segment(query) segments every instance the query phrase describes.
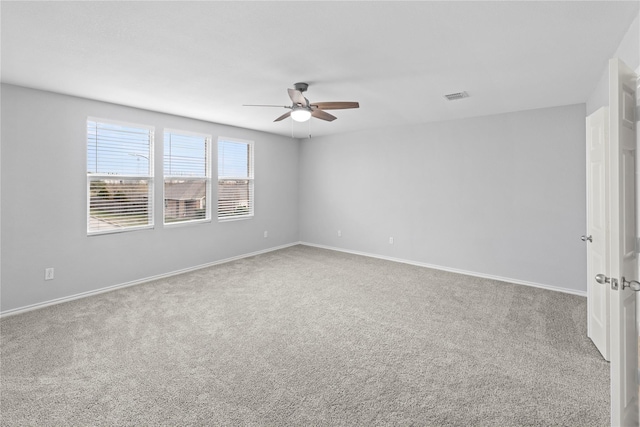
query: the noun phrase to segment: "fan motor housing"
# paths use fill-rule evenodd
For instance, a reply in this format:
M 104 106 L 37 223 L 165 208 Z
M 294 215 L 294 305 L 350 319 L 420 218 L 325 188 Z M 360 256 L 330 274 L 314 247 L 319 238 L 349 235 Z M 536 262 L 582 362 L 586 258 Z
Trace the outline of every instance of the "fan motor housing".
M 299 91 L 300 92 L 305 92 L 308 88 L 308 84 L 303 82 L 299 82 L 294 84 L 294 89 Z

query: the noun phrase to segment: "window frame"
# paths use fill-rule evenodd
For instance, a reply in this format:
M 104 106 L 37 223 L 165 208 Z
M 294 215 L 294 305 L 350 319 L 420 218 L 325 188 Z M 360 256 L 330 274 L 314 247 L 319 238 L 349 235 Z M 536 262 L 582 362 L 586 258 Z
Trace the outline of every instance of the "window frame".
M 255 158 L 254 141 L 231 137 L 220 136 L 217 138 L 216 153 L 218 160 L 216 164 L 217 169 L 217 212 L 218 222 L 226 222 L 251 219 L 255 216 Z M 220 193 L 219 189 L 220 185 L 220 181 L 227 180 L 235 180 L 244 180 L 248 181 L 250 198 L 249 203 L 249 212 L 241 215 L 225 216 L 220 217 Z M 249 164 L 247 176 L 243 177 L 221 177 L 218 166 L 220 154 L 220 146 L 221 142 L 228 142 L 242 144 L 246 144 L 249 150 L 248 157 Z
M 162 213 L 163 226 L 170 227 L 176 227 L 204 223 L 210 223 L 212 219 L 212 153 L 213 139 L 211 134 L 199 133 L 200 132 L 187 131 L 171 128 L 163 128 L 163 171 L 162 188 L 163 192 L 162 203 Z M 171 222 L 166 222 L 166 179 L 171 177 L 188 180 L 206 180 L 205 195 L 206 200 L 205 209 L 205 218 Z M 205 161 L 206 177 L 188 177 L 167 175 L 165 165 L 165 151 L 167 142 L 165 138 L 166 134 L 171 134 L 183 136 L 203 137 L 205 140 L 205 146 L 206 156 Z
M 87 169 L 86 178 L 86 226 L 87 236 L 92 236 L 119 233 L 135 231 L 155 228 L 154 213 L 154 164 L 155 126 L 96 117 L 88 116 L 85 121 L 85 154 L 84 158 L 85 162 L 85 168 L 88 169 L 89 152 L 89 123 L 93 121 L 96 125 L 103 124 L 112 125 L 147 130 L 149 135 L 148 174 L 143 174 L 89 173 Z M 123 181 L 130 180 L 147 180 L 147 213 L 148 223 L 143 225 L 135 226 L 125 226 L 111 229 L 91 230 L 90 226 L 91 222 L 91 183 L 95 181 L 114 180 L 119 180 Z

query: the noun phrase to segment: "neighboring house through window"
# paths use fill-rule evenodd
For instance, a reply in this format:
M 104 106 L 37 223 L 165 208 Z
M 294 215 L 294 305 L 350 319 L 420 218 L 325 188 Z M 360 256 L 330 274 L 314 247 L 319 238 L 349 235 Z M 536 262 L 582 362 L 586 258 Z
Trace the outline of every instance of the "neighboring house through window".
M 210 136 L 178 131 L 165 130 L 164 135 L 164 224 L 207 221 L 211 219 L 210 199 L 211 187 Z
M 221 137 L 218 140 L 218 220 L 225 220 L 251 218 L 254 214 L 254 176 L 253 153 L 253 142 Z
M 87 123 L 87 234 L 96 234 L 118 232 L 153 227 L 153 143 L 154 131 L 153 127 L 116 122 L 100 119 L 88 118 Z

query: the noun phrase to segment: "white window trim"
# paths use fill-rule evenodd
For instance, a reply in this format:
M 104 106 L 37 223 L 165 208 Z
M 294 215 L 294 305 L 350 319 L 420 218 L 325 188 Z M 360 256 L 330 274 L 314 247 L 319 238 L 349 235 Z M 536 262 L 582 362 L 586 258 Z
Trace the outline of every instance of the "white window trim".
M 249 180 L 251 183 L 251 192 L 252 196 L 250 213 L 243 215 L 219 217 L 217 213 L 219 208 L 218 191 L 217 193 L 220 179 L 218 169 L 217 171 L 218 162 L 216 162 L 216 215 L 218 218 L 218 222 L 227 222 L 247 220 L 253 219 L 255 215 L 255 165 L 254 161 L 255 157 L 255 152 L 254 141 L 233 137 L 218 136 L 216 146 L 216 157 L 219 153 L 219 145 L 220 141 L 224 141 L 242 143 L 248 144 L 250 148 L 250 163 L 251 177 L 225 177 L 224 179 L 234 180 L 232 179 L 245 180 Z
M 109 124 L 131 127 L 135 127 L 149 130 L 152 134 L 152 137 L 155 130 L 155 126 L 132 122 L 122 121 L 120 120 L 103 118 L 92 116 L 88 116 L 86 121 L 92 121 Z
M 84 164 L 86 169 L 88 161 L 86 133 L 88 122 L 92 122 L 110 124 L 119 126 L 132 127 L 149 130 L 150 135 L 149 160 L 149 175 L 130 175 L 86 174 L 86 224 L 87 236 L 92 236 L 121 233 L 155 228 L 154 213 L 154 169 L 155 126 L 102 118 L 92 116 L 88 116 L 84 122 L 85 136 Z M 90 225 L 91 217 L 90 213 L 91 193 L 91 182 L 107 179 L 117 179 L 119 178 L 124 180 L 133 179 L 144 179 L 148 180 L 148 199 L 149 197 L 148 213 L 149 223 L 141 226 L 133 226 L 104 230 L 90 230 Z
M 200 133 L 191 131 L 187 131 L 171 128 L 164 128 L 162 133 L 163 139 L 163 172 L 162 187 L 163 191 L 162 200 L 162 216 L 163 226 L 170 228 L 206 223 L 211 223 L 213 215 L 213 206 L 212 189 L 213 185 L 212 164 L 212 159 L 213 139 L 211 134 Z M 167 223 L 165 220 L 165 179 L 172 177 L 164 175 L 164 133 L 178 134 L 187 136 L 202 137 L 206 138 L 207 153 L 206 164 L 206 168 L 208 183 L 205 195 L 207 199 L 206 210 L 206 217 L 202 219 L 198 219 L 186 221 L 180 221 Z M 216 211 L 217 213 L 217 196 L 215 202 Z

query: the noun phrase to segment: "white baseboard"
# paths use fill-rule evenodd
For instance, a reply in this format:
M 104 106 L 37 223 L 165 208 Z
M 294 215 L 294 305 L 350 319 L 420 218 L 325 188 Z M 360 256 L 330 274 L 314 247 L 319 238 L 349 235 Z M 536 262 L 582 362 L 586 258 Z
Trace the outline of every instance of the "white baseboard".
M 498 276 L 464 270 L 457 269 L 436 265 L 396 258 L 380 255 L 334 247 L 304 242 L 300 242 L 300 244 L 325 249 L 348 253 L 375 258 L 412 265 L 466 275 L 480 278 L 484 278 L 494 280 L 545 289 L 570 294 L 586 297 L 587 293 L 584 291 L 580 291 L 543 284 Z
M 295 242 L 289 244 L 283 245 L 219 260 L 183 269 L 177 270 L 124 283 L 110 286 L 90 291 L 80 293 L 43 302 L 21 307 L 0 312 L 0 318 L 18 314 L 74 300 L 88 297 L 132 286 L 189 272 L 221 264 L 257 255 L 282 249 L 300 244 L 300 242 Z
M 294 246 L 299 244 L 314 247 L 359 255 L 412 265 L 488 279 L 529 286 L 576 295 L 586 297 L 588 293 L 579 291 L 532 282 L 474 272 L 397 258 L 357 251 L 300 241 L 232 257 L 158 275 L 143 278 L 128 282 L 94 290 L 80 293 L 47 301 L 0 312 L 0 318 L 18 314 L 54 305 L 120 289 L 193 271 L 233 261 Z

